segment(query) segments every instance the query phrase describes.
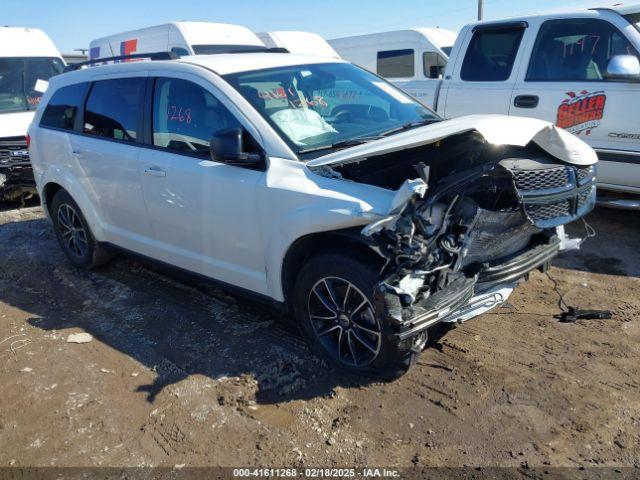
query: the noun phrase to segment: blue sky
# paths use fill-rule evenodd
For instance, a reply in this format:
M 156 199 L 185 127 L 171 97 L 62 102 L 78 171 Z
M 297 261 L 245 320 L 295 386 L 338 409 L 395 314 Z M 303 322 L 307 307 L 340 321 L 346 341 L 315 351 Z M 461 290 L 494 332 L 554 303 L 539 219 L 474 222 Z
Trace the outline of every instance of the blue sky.
M 299 0 L 295 1 L 243 0 L 93 0 L 2 0 L 2 23 L 6 25 L 42 28 L 47 33 L 62 52 L 70 52 L 76 48 L 87 48 L 91 39 L 110 34 L 174 20 L 208 21 L 241 24 L 255 31 L 276 30 L 301 30 L 317 32 L 326 38 L 418 26 L 435 26 L 457 30 L 466 23 L 476 20 L 478 0 Z M 564 9 L 606 5 L 608 0 L 485 0 L 485 19 L 492 19 Z

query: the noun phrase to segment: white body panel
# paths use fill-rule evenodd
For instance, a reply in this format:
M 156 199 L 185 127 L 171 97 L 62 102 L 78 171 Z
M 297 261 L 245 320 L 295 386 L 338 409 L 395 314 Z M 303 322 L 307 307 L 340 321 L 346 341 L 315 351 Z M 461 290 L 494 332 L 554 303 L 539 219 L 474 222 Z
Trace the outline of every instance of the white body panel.
M 61 55 L 49 37 L 42 30 L 31 28 L 0 27 L 0 58 L 5 57 L 52 57 L 62 59 Z M 0 138 L 11 137 L 25 136 L 29 125 L 34 115 L 35 111 L 27 111 L 25 112 L 10 112 L 0 114 Z
M 42 30 L 32 28 L 0 27 L 0 57 L 54 57 L 61 58 L 60 53 L 51 40 Z
M 332 48 L 330 44 L 319 35 L 315 33 L 298 31 L 275 31 L 273 32 L 261 32 L 256 34 L 266 47 L 271 48 L 284 48 L 294 54 L 299 54 L 319 56 L 323 57 L 340 58 L 340 55 Z
M 377 70 L 377 54 L 382 51 L 414 49 L 414 75 L 410 77 L 385 77 L 416 98 L 426 105 L 433 108 L 440 81 L 436 78 L 428 78 L 425 74 L 423 66 L 423 55 L 426 51 L 440 54 L 445 60 L 449 56 L 443 49 L 451 48 L 456 38 L 456 33 L 438 28 L 417 28 L 412 29 L 353 36 L 329 40 L 329 44 L 338 52 L 341 57 L 372 72 L 380 74 Z
M 248 29 L 241 26 L 228 24 L 204 22 L 172 22 L 169 23 L 117 34 L 93 40 L 90 44 L 89 54 L 92 59 L 140 53 L 152 53 L 173 50 L 181 54 L 183 49 L 189 55 L 194 54 L 193 45 L 238 45 L 263 46 L 262 42 Z
M 437 101 L 437 110 L 445 119 L 465 115 L 494 113 L 537 118 L 558 123 L 560 105 L 573 98 L 577 100 L 595 95 L 599 97 L 602 118 L 597 121 L 594 128 L 566 127 L 598 151 L 603 161 L 599 164 L 598 185 L 608 189 L 640 193 L 640 129 L 634 105 L 640 103 L 640 82 L 589 81 L 581 82 L 569 82 L 527 81 L 526 77 L 533 48 L 541 26 L 548 20 L 589 18 L 602 20 L 612 24 L 640 53 L 640 31 L 615 12 L 607 10 L 586 11 L 553 14 L 505 20 L 504 22 L 523 21 L 527 24 L 510 77 L 506 81 L 496 82 L 462 81 L 460 75 L 463 60 L 473 33 L 474 26 L 492 22 L 468 25 L 463 28 L 452 51 Z M 539 104 L 534 108 L 519 108 L 514 105 L 515 98 L 522 95 L 539 97 Z M 640 12 L 640 5 L 619 8 L 620 13 L 627 14 Z

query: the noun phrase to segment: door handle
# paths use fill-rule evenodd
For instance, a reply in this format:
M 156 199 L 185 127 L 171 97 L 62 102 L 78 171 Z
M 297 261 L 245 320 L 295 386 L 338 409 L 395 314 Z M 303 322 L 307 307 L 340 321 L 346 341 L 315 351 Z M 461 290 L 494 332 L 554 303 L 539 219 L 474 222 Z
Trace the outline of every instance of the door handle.
M 517 95 L 514 100 L 514 106 L 520 108 L 536 108 L 539 103 L 539 97 L 536 95 Z
M 152 167 L 147 167 L 144 169 L 144 173 L 151 176 L 160 177 L 166 177 L 166 172 L 160 168 L 159 167 L 151 166 Z
M 76 157 L 77 158 L 82 158 L 83 156 L 82 151 L 76 149 L 72 149 L 72 155 Z

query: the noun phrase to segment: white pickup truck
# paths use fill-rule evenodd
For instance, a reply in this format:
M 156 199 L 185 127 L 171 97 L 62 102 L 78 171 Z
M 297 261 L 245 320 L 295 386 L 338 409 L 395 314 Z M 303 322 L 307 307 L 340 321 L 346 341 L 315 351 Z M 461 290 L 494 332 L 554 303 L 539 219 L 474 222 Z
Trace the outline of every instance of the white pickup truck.
M 640 5 L 588 10 L 572 13 L 561 13 L 471 24 L 462 29 L 453 48 L 441 82 L 422 82 L 415 92 L 410 82 L 392 81 L 446 118 L 478 113 L 534 117 L 550 121 L 578 136 L 595 148 L 600 159 L 598 178 L 600 202 L 624 208 L 640 208 L 640 124 L 637 113 L 640 102 Z

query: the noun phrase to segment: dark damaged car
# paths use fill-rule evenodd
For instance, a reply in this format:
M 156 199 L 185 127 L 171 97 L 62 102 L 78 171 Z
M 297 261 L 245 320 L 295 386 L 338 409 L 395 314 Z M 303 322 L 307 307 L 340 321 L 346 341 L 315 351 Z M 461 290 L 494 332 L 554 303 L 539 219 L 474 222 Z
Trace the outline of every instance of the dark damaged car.
M 183 60 L 140 62 L 86 69 L 54 78 L 31 127 L 31 154 L 40 195 L 68 260 L 80 267 L 93 267 L 104 262 L 115 247 L 187 270 L 260 297 L 291 311 L 314 351 L 334 365 L 357 374 L 394 377 L 406 371 L 425 346 L 430 328 L 441 322 L 463 322 L 503 303 L 521 279 L 534 269 L 544 269 L 559 252 L 577 243 L 565 236 L 563 226 L 587 214 L 595 205 L 596 154 L 583 141 L 545 121 L 501 116 L 471 116 L 446 121 L 382 79 L 345 62 L 264 51 L 190 57 Z M 66 129 L 57 128 L 59 111 L 73 112 Z M 69 110 L 59 108 L 67 98 Z

